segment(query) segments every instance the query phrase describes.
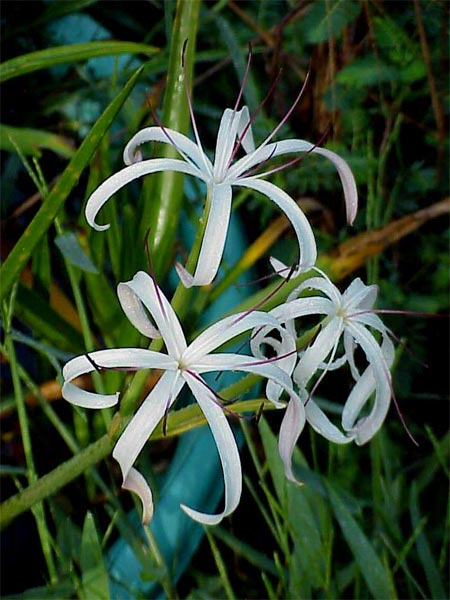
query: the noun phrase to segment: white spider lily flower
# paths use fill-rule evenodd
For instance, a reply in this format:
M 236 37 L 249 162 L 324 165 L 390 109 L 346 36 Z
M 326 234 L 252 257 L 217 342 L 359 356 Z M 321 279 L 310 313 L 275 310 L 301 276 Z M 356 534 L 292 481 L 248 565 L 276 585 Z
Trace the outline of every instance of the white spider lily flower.
M 314 277 L 307 280 L 289 296 L 286 303 L 273 309 L 270 314 L 286 326 L 285 334 L 279 340 L 267 335 L 268 328 L 261 329 L 252 337 L 252 350 L 256 357 L 263 357 L 262 344 L 271 346 L 276 355 L 284 357 L 276 363 L 292 376 L 304 405 L 307 422 L 319 433 L 334 443 L 343 444 L 353 441 L 360 446 L 370 440 L 380 428 L 387 414 L 392 394 L 392 385 L 390 371 L 394 358 L 394 349 L 388 330 L 377 315 L 372 311 L 379 289 L 374 285 L 366 286 L 359 278 L 353 281 L 342 295 L 328 278 Z M 342 431 L 334 425 L 312 397 L 316 383 L 310 391 L 312 378 L 318 371 L 322 371 L 319 382 L 327 371 L 339 368 L 348 362 L 355 384 L 344 405 L 341 418 Z M 295 320 L 310 315 L 325 315 L 320 331 L 310 346 L 299 353 L 297 362 L 292 353 L 297 338 Z M 361 374 L 358 370 L 355 360 L 355 350 L 358 345 L 366 357 L 367 366 Z M 267 384 L 267 392 L 275 402 L 282 391 L 273 381 Z M 298 297 L 307 290 L 314 290 L 324 296 Z M 335 358 L 342 339 L 344 351 L 342 356 Z M 381 335 L 381 345 L 377 340 L 371 330 Z M 290 447 L 294 447 L 297 438 L 291 440 Z M 368 410 L 373 394 L 375 395 L 371 406 Z M 362 411 L 369 413 L 360 417 Z
M 194 120 L 193 125 L 196 142 L 176 131 L 160 126 L 148 127 L 135 134 L 124 149 L 124 161 L 127 166 L 102 183 L 88 199 L 85 212 L 88 223 L 99 231 L 109 228 L 108 224 L 101 225 L 96 222 L 97 214 L 108 199 L 129 182 L 148 174 L 164 171 L 174 171 L 194 176 L 206 183 L 208 214 L 199 256 L 194 274 L 190 274 L 182 265 L 177 264 L 177 271 L 185 287 L 211 284 L 216 275 L 222 258 L 230 218 L 233 186 L 247 188 L 263 194 L 276 204 L 289 220 L 297 236 L 300 258 L 296 274 L 314 267 L 317 255 L 316 243 L 310 224 L 302 211 L 295 202 L 285 191 L 262 178 L 280 169 L 276 168 L 255 175 L 255 170 L 264 165 L 273 157 L 293 153 L 316 153 L 328 158 L 335 166 L 342 182 L 346 205 L 348 222 L 352 224 L 357 212 L 357 193 L 355 181 L 348 164 L 335 153 L 302 140 L 287 140 L 269 143 L 279 127 L 274 130 L 257 149 L 254 144 L 250 116 L 246 106 L 239 110 L 226 109 L 221 119 L 217 137 L 214 164 L 204 152 Z M 168 158 L 143 160 L 139 147 L 146 142 L 166 142 L 180 153 L 181 159 Z M 279 261 L 272 259 L 272 265 L 287 276 L 289 270 Z M 246 155 L 235 161 L 236 151 L 241 146 Z
M 253 373 L 273 380 L 295 398 L 290 379 L 286 372 L 269 361 L 262 361 L 252 356 L 233 353 L 212 353 L 216 349 L 249 329 L 268 325 L 278 327 L 276 320 L 267 313 L 259 312 L 242 313 L 225 318 L 209 327 L 188 346 L 178 319 L 171 305 L 151 277 L 144 272 L 138 272 L 131 281 L 118 284 L 118 296 L 124 311 L 131 322 L 141 334 L 151 338 L 162 337 L 167 353 L 137 348 L 110 349 L 91 352 L 87 355 L 78 356 L 67 363 L 63 370 L 64 384 L 62 392 L 64 398 L 75 405 L 91 408 L 113 407 L 119 400 L 119 393 L 106 395 L 85 391 L 71 383 L 74 378 L 101 368 L 140 369 L 161 369 L 163 374 L 129 423 L 116 444 L 112 455 L 120 465 L 123 477 L 123 487 L 138 494 L 143 504 L 143 523 L 149 523 L 153 513 L 153 506 L 151 490 L 144 478 L 133 466 L 144 445 L 159 422 L 164 418 L 185 384 L 189 387 L 206 418 L 216 443 L 222 467 L 225 487 L 225 505 L 221 514 L 205 514 L 183 505 L 183 510 L 192 518 L 202 523 L 210 525 L 217 524 L 237 507 L 241 495 L 242 479 L 240 459 L 236 443 L 219 398 L 202 378 L 202 373 L 229 370 Z

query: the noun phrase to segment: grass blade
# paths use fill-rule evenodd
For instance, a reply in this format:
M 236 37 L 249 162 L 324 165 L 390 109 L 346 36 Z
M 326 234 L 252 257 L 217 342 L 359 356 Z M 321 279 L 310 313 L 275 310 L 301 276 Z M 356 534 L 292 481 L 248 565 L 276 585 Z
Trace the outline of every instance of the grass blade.
M 328 487 L 330 502 L 337 520 L 344 536 L 353 554 L 355 560 L 368 587 L 374 598 L 378 598 L 382 599 L 395 597 L 389 583 L 390 577 L 372 545 L 356 521 L 350 513 L 343 502 L 332 488 Z
M 132 76 L 120 92 L 109 105 L 95 124 L 66 168 L 55 186 L 50 192 L 45 202 L 41 207 L 17 243 L 4 263 L 0 271 L 2 282 L 2 288 L 0 294 L 0 300 L 4 298 L 21 272 L 39 241 L 50 226 L 66 198 L 76 184 L 82 172 L 89 162 L 98 146 L 102 137 L 109 127 L 120 109 L 132 90 L 144 68 L 140 67 Z
M 86 60 L 97 57 L 125 54 L 134 54 L 138 53 L 142 54 L 151 55 L 159 51 L 158 48 L 144 44 L 130 42 L 112 41 L 95 41 L 83 43 L 66 45 L 50 48 L 22 55 L 7 61 L 0 65 L 0 83 L 8 80 L 28 73 L 66 63 Z

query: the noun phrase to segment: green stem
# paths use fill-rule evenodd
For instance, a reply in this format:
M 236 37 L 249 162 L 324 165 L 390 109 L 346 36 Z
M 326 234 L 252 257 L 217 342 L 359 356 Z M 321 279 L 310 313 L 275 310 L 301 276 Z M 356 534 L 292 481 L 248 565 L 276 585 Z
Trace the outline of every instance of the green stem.
M 87 469 L 106 457 L 112 450 L 114 443 L 112 439 L 108 434 L 104 436 L 83 450 L 78 454 L 35 482 L 27 488 L 8 500 L 1 504 L 0 525 L 0 530 L 17 516 L 45 498 L 53 494 L 65 485 L 80 475 Z
M 38 480 L 34 463 L 33 452 L 23 391 L 18 370 L 18 364 L 16 358 L 14 344 L 8 331 L 5 342 L 10 359 L 10 366 L 11 374 L 15 396 L 23 447 L 24 451 L 27 468 L 27 477 L 29 485 L 35 484 Z M 44 508 L 42 502 L 34 503 L 33 512 L 36 523 L 40 540 L 50 579 L 54 583 L 57 579 L 57 575 L 51 547 L 51 541 L 45 518 Z

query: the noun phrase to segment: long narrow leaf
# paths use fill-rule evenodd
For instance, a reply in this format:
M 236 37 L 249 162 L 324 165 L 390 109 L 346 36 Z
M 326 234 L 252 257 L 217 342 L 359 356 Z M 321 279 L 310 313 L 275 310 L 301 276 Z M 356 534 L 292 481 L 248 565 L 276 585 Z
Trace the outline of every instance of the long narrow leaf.
M 372 545 L 358 524 L 334 490 L 329 486 L 329 496 L 334 513 L 344 536 L 353 554 L 354 558 L 367 585 L 374 598 L 384 599 L 389 598 L 393 598 L 393 592 L 389 584 L 390 577 Z
M 20 56 L 7 61 L 0 65 L 0 83 L 16 77 L 35 71 L 66 63 L 87 60 L 91 58 L 98 57 L 125 54 L 134 54 L 138 53 L 142 54 L 151 55 L 159 51 L 158 48 L 144 44 L 130 42 L 112 41 L 94 41 L 86 43 L 73 44 L 49 48 Z
M 89 162 L 100 142 L 102 137 L 109 127 L 136 83 L 143 69 L 141 66 L 133 75 L 97 121 L 66 168 L 55 186 L 49 194 L 46 200 L 11 252 L 0 271 L 2 282 L 2 288 L 0 292 L 0 300 L 4 298 L 21 272 L 31 255 L 38 242 L 50 226 L 66 198 L 76 184 L 82 172 Z

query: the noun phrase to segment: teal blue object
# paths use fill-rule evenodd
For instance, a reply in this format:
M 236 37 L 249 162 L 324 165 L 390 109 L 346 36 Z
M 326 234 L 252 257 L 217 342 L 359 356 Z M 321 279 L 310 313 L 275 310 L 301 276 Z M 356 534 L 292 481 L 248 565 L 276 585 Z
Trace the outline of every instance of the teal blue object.
M 177 582 L 190 563 L 204 535 L 204 528 L 185 514 L 180 507 L 181 502 L 200 511 L 212 513 L 216 511 L 223 496 L 223 481 L 222 470 L 213 438 L 207 426 L 184 434 L 180 439 L 169 469 L 162 480 L 153 518 L 150 527 L 160 551 L 170 572 L 172 581 Z M 164 598 L 159 582 L 142 579 L 142 566 L 125 540 L 121 537 L 110 550 L 107 558 L 110 577 L 111 599 L 132 600 L 139 598 Z M 232 266 L 239 258 L 247 245 L 241 223 L 232 214 L 223 261 Z M 230 287 L 204 315 L 204 325 L 219 319 L 242 300 L 242 289 Z M 225 386 L 233 380 L 233 373 L 224 373 L 221 378 L 221 386 Z M 134 510 L 130 518 L 136 523 L 140 522 L 137 514 Z M 242 436 L 236 435 L 238 443 L 242 445 Z M 187 238 L 191 232 L 183 231 Z

